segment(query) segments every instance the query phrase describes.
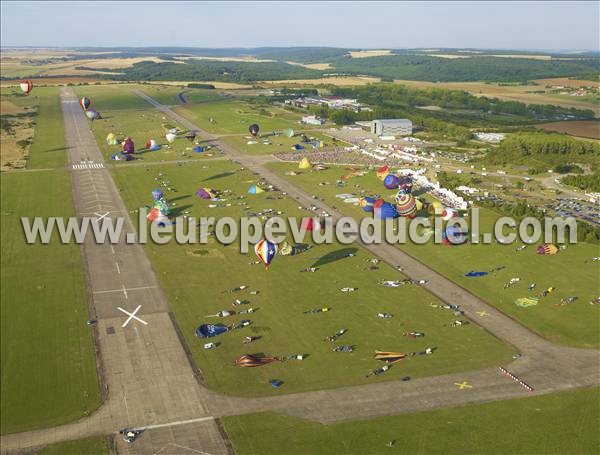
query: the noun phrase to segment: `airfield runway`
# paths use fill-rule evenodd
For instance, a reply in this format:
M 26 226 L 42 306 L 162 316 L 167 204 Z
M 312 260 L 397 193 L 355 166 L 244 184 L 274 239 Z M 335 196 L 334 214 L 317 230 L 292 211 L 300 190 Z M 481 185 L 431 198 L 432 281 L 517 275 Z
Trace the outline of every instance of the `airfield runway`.
M 445 302 L 461 305 L 469 318 L 494 335 L 516 347 L 524 356 L 504 367 L 536 389 L 531 393 L 495 368 L 413 380 L 380 382 L 367 385 L 263 398 L 241 398 L 216 394 L 201 386 L 178 333 L 171 310 L 142 247 L 134 244 L 97 244 L 88 236 L 82 248 L 89 292 L 90 318 L 98 321 L 93 328 L 97 340 L 99 371 L 105 395 L 104 404 L 89 417 L 58 427 L 10 435 L 1 437 L 2 453 L 16 453 L 55 442 L 112 434 L 125 427 L 146 429 L 137 442 L 127 445 L 118 434 L 115 438 L 117 453 L 197 453 L 224 454 L 232 452 L 217 417 L 270 410 L 327 423 L 519 397 L 599 384 L 600 353 L 596 351 L 555 346 L 397 248 L 381 245 L 364 245 L 370 252 L 394 266 L 402 266 L 404 274 L 411 278 L 428 280 L 427 289 Z M 67 140 L 71 161 L 74 197 L 78 216 L 111 217 L 128 214 L 72 90 L 65 87 L 61 93 Z M 306 207 L 316 205 L 338 218 L 342 215 L 263 166 L 267 158 L 244 155 L 141 92 L 135 93 L 184 126 L 198 132 L 199 136 L 218 145 L 227 156 L 260 175 Z M 473 387 L 459 390 L 455 384 L 466 382 Z M 127 221 L 126 232 L 134 233 L 132 223 Z

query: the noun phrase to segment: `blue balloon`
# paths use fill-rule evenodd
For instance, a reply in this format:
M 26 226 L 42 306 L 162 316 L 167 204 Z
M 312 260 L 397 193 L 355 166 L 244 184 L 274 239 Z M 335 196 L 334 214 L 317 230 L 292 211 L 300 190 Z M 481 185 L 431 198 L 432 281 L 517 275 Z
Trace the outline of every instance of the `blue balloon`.
M 198 327 L 195 332 L 196 336 L 200 338 L 210 338 L 219 335 L 228 331 L 228 327 L 223 325 L 203 324 Z
M 152 196 L 155 201 L 159 200 L 163 197 L 163 193 L 160 189 L 156 189 L 152 191 Z
M 394 205 L 390 203 L 384 203 L 379 207 L 374 209 L 374 217 L 380 219 L 397 218 L 399 215 Z
M 392 190 L 398 188 L 399 184 L 399 178 L 394 174 L 389 173 L 384 179 L 383 183 L 386 189 L 388 189 Z

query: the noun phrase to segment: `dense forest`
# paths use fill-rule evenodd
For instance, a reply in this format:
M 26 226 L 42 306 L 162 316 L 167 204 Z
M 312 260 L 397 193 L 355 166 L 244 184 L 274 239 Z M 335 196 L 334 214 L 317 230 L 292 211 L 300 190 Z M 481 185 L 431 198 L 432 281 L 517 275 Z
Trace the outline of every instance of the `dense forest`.
M 166 81 L 184 80 L 191 81 L 217 81 L 250 82 L 266 80 L 303 79 L 317 78 L 321 76 L 322 72 L 300 66 L 279 62 L 266 62 L 262 63 L 250 62 L 229 62 L 204 60 L 176 64 L 172 63 L 157 63 L 149 61 L 140 62 L 128 68 L 115 69 L 114 72 L 119 74 L 102 75 L 105 79 L 120 80 L 155 81 L 161 80 Z
M 577 140 L 561 134 L 547 133 L 518 133 L 509 135 L 499 146 L 490 150 L 484 160 L 491 164 L 524 164 L 547 168 L 558 164 L 573 163 L 587 163 L 596 168 L 600 163 L 600 144 L 596 142 Z
M 600 173 L 596 172 L 597 173 L 586 175 L 570 175 L 566 176 L 561 179 L 561 183 L 571 186 L 576 187 L 585 191 L 600 192 Z
M 533 79 L 589 74 L 600 71 L 600 58 L 593 58 L 566 60 L 538 60 L 521 58 L 487 57 L 478 57 L 455 59 L 440 58 L 427 55 L 407 55 L 403 54 L 356 59 L 345 57 L 330 60 L 331 65 L 339 72 L 355 74 L 367 74 L 386 78 L 416 80 L 437 82 L 456 81 L 488 81 L 492 82 L 515 81 L 525 81 Z

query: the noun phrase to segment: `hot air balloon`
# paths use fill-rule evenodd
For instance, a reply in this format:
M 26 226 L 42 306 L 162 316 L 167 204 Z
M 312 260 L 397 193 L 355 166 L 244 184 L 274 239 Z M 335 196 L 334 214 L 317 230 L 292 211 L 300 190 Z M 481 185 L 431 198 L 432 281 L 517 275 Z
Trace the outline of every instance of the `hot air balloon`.
M 158 189 L 154 189 L 152 192 L 152 196 L 154 201 L 160 200 L 163 196 L 163 194 L 162 190 Z
M 30 80 L 24 80 L 20 82 L 20 87 L 23 92 L 27 95 L 32 91 L 33 85 L 32 81 Z
M 385 203 L 385 200 L 381 198 L 379 198 L 374 201 L 373 206 L 374 209 L 379 208 Z
M 160 147 L 154 139 L 149 139 L 145 145 L 147 149 L 151 151 L 156 151 L 160 149 Z
M 373 205 L 375 201 L 375 199 L 371 197 L 367 196 L 359 198 L 359 204 L 363 211 L 368 212 L 373 212 L 374 208 Z
M 389 174 L 389 168 L 386 164 L 378 169 L 376 174 L 378 179 L 382 181 L 386 178 L 385 177 Z
M 398 188 L 400 179 L 394 174 L 389 173 L 384 179 L 383 182 L 385 188 L 388 189 L 393 190 Z
M 265 269 L 267 269 L 275 256 L 277 252 L 277 246 L 276 244 L 265 239 L 264 239 L 255 245 L 255 253 L 261 262 L 265 265 Z
M 443 244 L 449 246 L 456 245 L 460 245 L 466 241 L 466 237 L 464 233 L 456 226 L 447 226 L 442 235 L 442 240 Z
M 106 141 L 107 145 L 109 145 L 113 146 L 118 144 L 118 141 L 115 134 L 113 133 L 109 133 L 106 137 Z
M 91 102 L 90 98 L 86 97 L 82 97 L 79 102 L 80 106 L 85 110 L 86 110 L 90 107 L 91 103 Z
M 251 186 L 250 186 L 247 192 L 249 194 L 257 194 L 264 193 L 264 190 L 258 186 L 257 185 L 253 185 Z
M 430 215 L 440 215 L 442 214 L 444 209 L 440 202 L 434 201 L 429 204 L 427 208 L 429 216 Z
M 248 130 L 251 135 L 255 137 L 258 135 L 259 131 L 259 125 L 257 124 L 253 124 L 251 125 L 250 125 Z
M 282 134 L 286 137 L 291 138 L 293 137 L 295 133 L 293 129 L 286 129 L 282 131 Z
M 204 199 L 210 199 L 215 198 L 217 194 L 216 190 L 208 188 L 201 188 L 197 190 L 196 195 L 201 198 Z
M 319 230 L 321 227 L 320 223 L 314 219 L 309 217 L 304 217 L 302 220 L 301 224 L 301 228 L 307 231 Z
M 556 254 L 559 250 L 557 246 L 553 244 L 551 244 L 545 243 L 538 246 L 536 252 L 541 255 L 552 255 Z
M 450 220 L 450 219 L 455 217 L 458 215 L 457 211 L 451 208 L 444 208 L 443 212 L 442 213 L 442 219 L 445 221 Z
M 258 355 L 256 354 L 247 354 L 241 356 L 235 360 L 235 365 L 239 367 L 256 367 L 268 364 L 277 360 L 277 358 Z
M 416 203 L 415 199 L 412 195 L 399 193 L 396 197 L 396 209 L 399 215 L 405 217 L 409 218 L 413 218 L 417 211 Z
M 401 191 L 407 194 L 409 194 L 412 192 L 413 182 L 412 176 L 401 176 L 399 180 L 399 186 L 398 184 L 399 191 Z
M 85 111 L 85 114 L 89 120 L 94 120 L 101 117 L 100 116 L 99 114 L 96 110 L 92 109 L 90 109 Z
M 215 325 L 211 324 L 203 324 L 196 329 L 195 333 L 197 337 L 202 338 L 210 338 L 219 335 L 228 331 L 229 329 L 228 327 L 220 324 Z
M 303 157 L 299 164 L 299 169 L 309 169 L 313 166 L 312 165 L 308 159 L 307 157 Z
M 174 133 L 170 132 L 165 135 L 166 140 L 170 143 L 173 143 L 177 137 L 178 136 Z
M 398 217 L 398 213 L 396 209 L 393 204 L 389 203 L 384 203 L 379 207 L 375 208 L 374 213 L 374 217 L 378 219 L 383 219 L 396 218 Z
M 135 153 L 135 148 L 133 140 L 129 137 L 126 137 L 124 141 L 122 143 L 122 150 L 124 154 L 131 154 Z

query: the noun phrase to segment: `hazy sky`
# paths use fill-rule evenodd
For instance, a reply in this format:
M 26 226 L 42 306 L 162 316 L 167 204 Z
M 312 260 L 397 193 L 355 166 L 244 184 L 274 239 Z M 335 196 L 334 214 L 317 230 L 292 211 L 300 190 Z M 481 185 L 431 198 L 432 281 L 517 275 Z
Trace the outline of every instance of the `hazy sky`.
M 308 46 L 324 46 L 370 48 L 460 47 L 511 49 L 599 49 L 599 3 L 595 1 L 582 2 L 340 2 L 105 2 L 23 2 L 1 0 L 1 38 L 3 46 L 180 46 L 207 47 Z

